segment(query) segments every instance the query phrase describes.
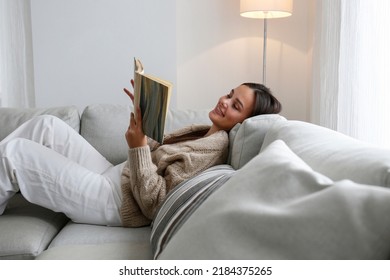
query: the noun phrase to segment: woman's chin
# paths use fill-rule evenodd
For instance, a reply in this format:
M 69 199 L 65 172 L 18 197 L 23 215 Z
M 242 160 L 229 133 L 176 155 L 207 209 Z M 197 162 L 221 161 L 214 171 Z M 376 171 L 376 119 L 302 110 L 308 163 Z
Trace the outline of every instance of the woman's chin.
M 209 112 L 209 118 L 213 123 L 222 117 L 219 116 L 219 115 L 214 112 L 214 111 L 215 110 Z

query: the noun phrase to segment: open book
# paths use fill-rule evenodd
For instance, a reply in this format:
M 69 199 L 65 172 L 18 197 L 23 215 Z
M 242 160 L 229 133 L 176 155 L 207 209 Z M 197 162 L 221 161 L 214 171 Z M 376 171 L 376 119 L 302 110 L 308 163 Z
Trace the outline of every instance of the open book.
M 149 75 L 145 75 L 142 63 L 139 59 L 134 58 L 134 106 L 139 106 L 141 110 L 143 123 L 143 130 L 145 135 L 155 140 L 160 143 L 162 143 L 164 134 L 165 123 L 172 90 L 172 84 L 169 82 Z

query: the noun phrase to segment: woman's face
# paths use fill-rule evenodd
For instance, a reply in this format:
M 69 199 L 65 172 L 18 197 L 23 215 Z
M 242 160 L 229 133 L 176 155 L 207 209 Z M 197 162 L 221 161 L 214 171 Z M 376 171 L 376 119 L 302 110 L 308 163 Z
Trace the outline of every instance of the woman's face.
M 254 107 L 255 99 L 255 95 L 253 90 L 247 86 L 241 85 L 236 88 L 231 90 L 230 93 L 221 97 L 220 98 L 216 106 L 209 114 L 209 118 L 218 129 L 228 131 L 233 128 L 235 124 L 240 123 L 247 118 L 251 116 Z

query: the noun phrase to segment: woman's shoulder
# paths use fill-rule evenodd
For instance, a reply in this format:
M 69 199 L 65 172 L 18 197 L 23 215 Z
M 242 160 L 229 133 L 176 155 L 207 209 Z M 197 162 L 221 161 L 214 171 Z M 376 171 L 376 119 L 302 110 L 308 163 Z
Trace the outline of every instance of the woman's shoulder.
M 200 138 L 194 141 L 191 141 L 187 144 L 191 146 L 195 149 L 208 150 L 216 150 L 220 151 L 224 150 L 228 147 L 229 143 L 229 139 L 228 134 L 227 132 L 223 130 L 219 130 L 207 136 L 203 137 Z
M 220 130 L 206 137 L 204 137 L 204 140 L 207 142 L 213 143 L 214 142 L 218 143 L 221 146 L 227 146 L 229 143 L 229 135 L 226 131 L 222 130 Z
M 229 137 L 227 132 L 222 130 L 213 133 L 205 137 L 211 126 L 203 125 L 190 125 L 167 135 L 164 139 L 164 144 L 174 144 L 178 147 L 191 147 L 192 150 L 204 149 L 217 150 L 223 150 L 228 146 L 229 142 Z

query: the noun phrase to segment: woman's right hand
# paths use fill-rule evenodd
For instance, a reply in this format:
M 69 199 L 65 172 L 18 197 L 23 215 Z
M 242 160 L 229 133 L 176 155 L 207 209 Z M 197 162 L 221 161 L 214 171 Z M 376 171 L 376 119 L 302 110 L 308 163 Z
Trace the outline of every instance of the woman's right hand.
M 130 148 L 135 148 L 145 146 L 147 145 L 147 138 L 143 132 L 141 111 L 139 107 L 136 107 L 137 114 L 137 118 L 135 118 L 135 116 L 133 112 L 131 112 L 130 119 L 130 123 L 125 135 L 126 140 L 129 147 Z
M 124 88 L 123 91 L 128 95 L 134 105 L 134 94 L 131 92 L 126 88 Z M 134 90 L 134 80 L 132 79 L 131 78 L 130 82 Z

